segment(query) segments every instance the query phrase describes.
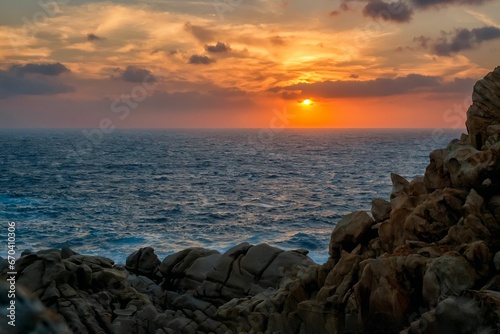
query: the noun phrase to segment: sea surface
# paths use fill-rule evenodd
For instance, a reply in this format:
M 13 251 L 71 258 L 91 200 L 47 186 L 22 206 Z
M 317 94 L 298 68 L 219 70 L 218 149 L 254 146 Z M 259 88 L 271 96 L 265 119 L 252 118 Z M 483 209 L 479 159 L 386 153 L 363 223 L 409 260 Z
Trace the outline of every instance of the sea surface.
M 331 232 L 343 215 L 356 210 L 369 210 L 372 197 L 388 198 L 391 190 L 390 173 L 394 172 L 410 179 L 423 174 L 431 151 L 446 146 L 449 141 L 460 136 L 460 130 L 273 130 L 116 130 L 108 135 L 93 130 L 0 130 L 0 225 L 4 230 L 0 243 L 0 257 L 7 254 L 7 222 L 16 222 L 16 245 L 19 253 L 25 249 L 37 250 L 67 246 L 78 252 L 105 256 L 123 264 L 128 254 L 141 247 L 152 246 L 160 258 L 188 247 L 204 247 L 223 251 L 244 241 L 254 244 L 265 242 L 283 249 L 307 249 L 314 260 L 320 264 L 328 258 L 328 245 Z

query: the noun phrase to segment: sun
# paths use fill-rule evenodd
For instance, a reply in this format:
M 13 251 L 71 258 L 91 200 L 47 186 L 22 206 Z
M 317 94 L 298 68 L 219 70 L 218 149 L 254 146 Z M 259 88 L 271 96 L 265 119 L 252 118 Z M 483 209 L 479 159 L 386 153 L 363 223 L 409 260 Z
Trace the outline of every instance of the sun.
M 305 99 L 301 102 L 299 102 L 303 105 L 307 105 L 305 106 L 310 105 L 312 104 L 312 100 L 310 99 Z

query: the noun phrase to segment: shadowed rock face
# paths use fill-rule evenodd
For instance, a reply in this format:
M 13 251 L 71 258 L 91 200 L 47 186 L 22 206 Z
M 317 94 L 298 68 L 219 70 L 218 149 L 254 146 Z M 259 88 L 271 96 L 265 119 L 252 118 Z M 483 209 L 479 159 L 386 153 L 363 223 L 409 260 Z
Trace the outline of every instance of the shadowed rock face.
M 345 216 L 333 230 L 329 247 L 330 259 L 322 265 L 314 264 L 302 250 L 286 251 L 264 244 L 254 246 L 243 242 L 224 253 L 200 248 L 190 248 L 169 256 L 160 262 L 152 248 L 142 248 L 130 255 L 125 266 L 115 264 L 107 258 L 79 255 L 68 249 L 24 253 L 16 263 L 17 283 L 31 292 L 32 296 L 20 301 L 26 311 L 20 314 L 24 327 L 20 333 L 112 333 L 199 334 L 255 333 L 278 334 L 402 333 L 413 334 L 498 333 L 500 321 L 500 67 L 476 84 L 467 122 L 469 134 L 451 142 L 447 147 L 430 152 L 430 162 L 423 176 L 410 181 L 392 173 L 393 190 L 389 199 L 373 199 L 371 212 L 374 219 L 361 210 Z M 69 329 L 39 304 L 32 298 L 38 298 L 44 305 L 60 315 Z M 5 261 L 0 258 L 0 277 L 5 278 L 7 270 Z M 1 286 L 0 304 L 4 302 Z
M 472 146 L 480 150 L 484 144 L 488 142 L 490 137 L 500 134 L 500 115 L 499 111 L 500 107 L 500 67 L 497 68 L 475 84 L 472 97 L 473 103 L 467 112 L 467 121 L 466 123 L 469 134 L 469 140 Z

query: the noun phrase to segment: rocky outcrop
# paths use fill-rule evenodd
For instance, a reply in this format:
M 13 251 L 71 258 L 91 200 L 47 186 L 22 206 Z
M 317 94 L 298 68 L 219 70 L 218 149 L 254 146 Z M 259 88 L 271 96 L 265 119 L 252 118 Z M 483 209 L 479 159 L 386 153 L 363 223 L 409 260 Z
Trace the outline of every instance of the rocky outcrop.
M 430 153 L 430 163 L 424 175 L 409 181 L 398 175 L 392 174 L 393 189 L 389 201 L 375 199 L 372 203 L 372 220 L 366 213 L 356 212 L 348 215 L 338 223 L 332 234 L 329 251 L 331 257 L 323 266 L 310 267 L 307 271 L 298 273 L 296 279 L 286 284 L 275 294 L 267 299 L 260 296 L 234 301 L 230 308 L 240 310 L 236 315 L 224 309 L 224 315 L 231 315 L 241 327 L 231 329 L 252 333 L 396 333 L 402 331 L 406 333 L 496 333 L 500 327 L 500 271 L 500 242 L 497 238 L 500 234 L 500 142 L 496 125 L 500 112 L 499 107 L 489 109 L 488 120 L 483 127 L 476 126 L 474 131 L 484 131 L 489 134 L 487 144 L 477 147 L 470 139 L 473 133 L 453 141 L 444 149 Z M 481 92 L 482 96 L 498 97 L 498 68 L 495 74 L 487 75 L 488 87 L 497 87 L 495 92 Z M 265 319 L 257 323 L 249 321 L 256 305 L 267 305 L 258 311 Z M 481 106 L 480 98 L 476 98 L 474 106 Z
M 16 263 L 17 283 L 32 293 L 23 316 L 23 333 L 187 333 L 284 333 L 288 334 L 385 333 L 431 334 L 438 333 L 498 333 L 500 324 L 500 186 L 500 67 L 476 84 L 467 122 L 469 134 L 453 141 L 445 148 L 432 151 L 425 174 L 412 180 L 391 173 L 393 188 L 389 199 L 373 199 L 371 214 L 359 211 L 346 215 L 336 226 L 331 235 L 328 261 L 321 265 L 313 263 L 302 250 L 284 251 L 266 244 L 254 245 L 242 243 L 222 253 L 201 248 L 192 248 L 167 256 L 161 263 L 152 248 L 142 248 L 128 256 L 125 266 L 115 265 L 111 260 L 96 256 L 79 255 L 68 249 L 24 253 Z M 0 258 L 1 277 L 6 275 L 6 263 Z M 38 298 L 46 307 L 28 306 Z M 61 318 L 53 318 L 54 311 Z
M 48 325 L 43 333 L 209 333 L 227 333 L 232 331 L 218 314 L 218 308 L 236 298 L 242 298 L 275 291 L 286 276 L 294 276 L 300 270 L 316 264 L 302 251 L 284 251 L 266 244 L 254 245 L 243 243 L 222 254 L 215 251 L 198 248 L 188 249 L 168 256 L 160 263 L 152 248 L 142 248 L 132 253 L 127 259 L 125 266 L 115 264 L 110 260 L 102 257 L 79 255 L 68 249 L 58 250 L 54 249 L 32 253 L 26 251 L 16 263 L 16 283 L 27 289 L 35 300 L 40 300 L 46 307 L 58 313 L 61 317 L 58 323 L 54 322 L 35 324 L 21 333 L 41 333 L 37 327 Z M 39 317 L 36 312 L 27 313 L 26 317 Z M 7 268 L 3 268 L 2 276 L 6 276 Z
M 479 150 L 492 139 L 493 143 L 498 142 L 499 129 L 500 123 L 500 67 L 498 67 L 475 84 L 472 97 L 473 105 L 467 110 L 467 119 L 466 123 L 469 134 L 469 143 L 475 148 Z

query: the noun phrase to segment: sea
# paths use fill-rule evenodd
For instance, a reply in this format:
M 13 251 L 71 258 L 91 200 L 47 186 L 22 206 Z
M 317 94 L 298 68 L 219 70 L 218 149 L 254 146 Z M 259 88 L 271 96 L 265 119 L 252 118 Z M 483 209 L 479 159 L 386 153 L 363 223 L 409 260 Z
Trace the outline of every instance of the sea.
M 313 260 L 322 264 L 328 257 L 328 248 L 331 232 L 344 215 L 357 210 L 370 211 L 371 199 L 377 197 L 389 199 L 391 188 L 390 173 L 397 173 L 410 180 L 424 173 L 432 150 L 444 147 L 465 130 L 423 129 L 297 129 L 137 130 L 117 130 L 105 134 L 94 129 L 20 130 L 0 130 L 0 229 L 0 256 L 7 257 L 8 222 L 15 223 L 16 257 L 25 249 L 34 251 L 67 246 L 79 253 L 109 257 L 118 263 L 124 263 L 127 256 L 141 247 L 152 246 L 160 258 L 189 247 L 202 247 L 224 251 L 242 242 L 254 244 L 265 243 L 284 249 L 306 249 Z

